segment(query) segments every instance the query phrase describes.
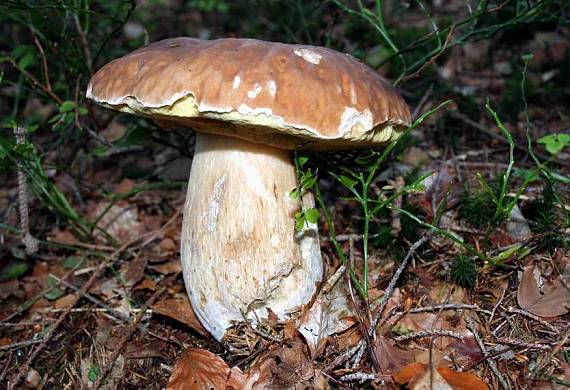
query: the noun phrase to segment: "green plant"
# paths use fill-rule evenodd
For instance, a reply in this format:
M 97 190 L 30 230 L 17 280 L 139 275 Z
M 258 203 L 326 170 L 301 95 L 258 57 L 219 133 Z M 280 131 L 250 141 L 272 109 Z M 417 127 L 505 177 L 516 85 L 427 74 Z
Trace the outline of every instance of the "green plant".
M 417 75 L 432 65 L 441 55 L 454 46 L 459 46 L 474 41 L 494 36 L 500 32 L 533 23 L 538 23 L 551 20 L 560 19 L 563 11 L 552 1 L 529 2 L 524 0 L 516 0 L 508 1 L 495 5 L 488 1 L 479 1 L 473 9 L 467 2 L 467 16 L 459 20 L 450 21 L 444 19 L 438 20 L 432 15 L 424 2 L 419 0 L 412 3 L 424 14 L 431 27 L 431 32 L 422 35 L 410 43 L 400 41 L 401 34 L 397 31 L 390 28 L 384 14 L 384 5 L 382 0 L 375 0 L 372 7 L 361 0 L 351 2 L 344 0 L 331 0 L 337 7 L 349 15 L 362 18 L 378 36 L 380 41 L 391 53 L 378 66 L 389 63 L 396 67 L 398 71 L 395 83 L 397 85 Z M 410 7 L 409 3 L 402 3 L 401 8 Z
M 546 149 L 550 154 L 555 155 L 561 152 L 565 148 L 570 145 L 570 134 L 561 133 L 561 134 L 556 133 L 554 134 L 550 134 L 542 137 L 538 139 L 538 143 L 544 145 Z
M 473 258 L 463 255 L 458 255 L 454 260 L 451 269 L 450 274 L 453 281 L 457 284 L 463 287 L 469 288 L 473 288 L 475 285 L 477 273 L 476 265 Z
M 391 143 L 384 151 L 371 150 L 363 152 L 356 160 L 356 167 L 343 164 L 334 165 L 321 156 L 320 160 L 324 165 L 328 174 L 352 194 L 344 200 L 357 202 L 363 214 L 362 239 L 363 252 L 362 269 L 362 277 L 359 277 L 353 264 L 348 263 L 348 258 L 342 247 L 336 238 L 336 231 L 332 216 L 326 205 L 318 184 L 318 175 L 321 171 L 315 171 L 307 168 L 307 155 L 296 155 L 295 163 L 299 185 L 293 192 L 293 196 L 297 196 L 304 191 L 312 190 L 327 225 L 330 239 L 341 262 L 346 265 L 354 287 L 361 297 L 366 301 L 368 300 L 369 283 L 368 276 L 370 250 L 371 228 L 373 219 L 390 208 L 395 199 L 408 193 L 416 191 L 422 188 L 422 182 L 430 173 L 421 176 L 398 191 L 393 192 L 384 197 L 379 196 L 372 191 L 372 184 L 380 172 L 380 168 L 391 154 L 399 141 Z M 452 102 L 446 101 L 425 113 L 415 120 L 400 138 L 400 139 L 424 122 L 424 120 L 443 107 Z

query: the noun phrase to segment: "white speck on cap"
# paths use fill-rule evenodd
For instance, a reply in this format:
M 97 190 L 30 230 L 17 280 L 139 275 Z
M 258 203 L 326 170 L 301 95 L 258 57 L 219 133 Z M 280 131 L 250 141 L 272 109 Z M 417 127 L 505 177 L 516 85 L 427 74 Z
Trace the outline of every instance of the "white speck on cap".
M 236 75 L 233 80 L 233 86 L 232 84 L 233 89 L 237 89 L 239 86 L 241 82 L 240 76 L 238 75 Z
M 354 131 L 364 131 L 372 126 L 373 118 L 371 112 L 367 109 L 361 112 L 352 107 L 345 107 L 345 109 L 341 116 L 341 122 L 338 129 L 339 134 L 342 134 L 343 136 L 352 135 Z
M 269 80 L 267 84 L 268 89 L 271 95 L 271 96 L 275 96 L 277 89 L 277 88 L 276 84 L 274 80 Z
M 256 98 L 259 93 L 261 92 L 262 88 L 260 84 L 256 83 L 254 86 L 254 88 L 248 91 L 247 94 L 248 98 L 252 99 Z
M 298 56 L 302 57 L 305 60 L 313 64 L 317 65 L 319 64 L 322 57 L 321 55 L 315 52 L 308 49 L 303 48 L 299 48 L 294 50 L 294 53 Z

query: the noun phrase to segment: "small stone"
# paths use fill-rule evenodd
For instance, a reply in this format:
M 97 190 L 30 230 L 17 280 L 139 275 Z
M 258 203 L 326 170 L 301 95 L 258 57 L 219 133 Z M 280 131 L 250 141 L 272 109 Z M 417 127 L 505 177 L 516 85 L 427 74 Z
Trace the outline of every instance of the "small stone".
M 41 377 L 39 373 L 34 369 L 30 369 L 26 375 L 24 382 L 25 389 L 26 388 L 31 389 L 35 389 L 39 387 L 41 381 Z

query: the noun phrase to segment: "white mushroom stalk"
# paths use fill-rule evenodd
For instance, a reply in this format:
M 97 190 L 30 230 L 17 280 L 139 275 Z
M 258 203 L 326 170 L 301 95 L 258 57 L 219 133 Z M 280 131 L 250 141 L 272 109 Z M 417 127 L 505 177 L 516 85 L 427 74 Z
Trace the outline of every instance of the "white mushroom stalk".
M 295 170 L 288 151 L 228 137 L 198 133 L 184 212 L 181 256 L 185 282 L 193 308 L 202 323 L 216 339 L 221 340 L 234 321 L 267 317 L 269 309 L 282 318 L 310 300 L 322 275 L 323 269 L 316 225 L 307 225 L 301 232 L 296 232 L 294 214 L 300 210 L 300 200 L 290 198 L 290 191 L 296 187 Z

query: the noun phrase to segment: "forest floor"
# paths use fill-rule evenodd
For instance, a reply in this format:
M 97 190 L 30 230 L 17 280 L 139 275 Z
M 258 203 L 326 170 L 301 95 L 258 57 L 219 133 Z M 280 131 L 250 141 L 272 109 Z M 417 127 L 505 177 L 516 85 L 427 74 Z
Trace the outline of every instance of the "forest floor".
M 193 314 L 183 282 L 179 254 L 183 204 L 192 155 L 192 132 L 163 133 L 148 122 L 136 122 L 141 131 L 133 131 L 128 117 L 89 105 L 89 115 L 97 118 L 97 138 L 91 137 L 80 148 L 72 137 L 55 148 L 52 132 L 38 131 L 30 136 L 33 143 L 45 152 L 44 161 L 69 161 L 68 168 L 45 170 L 46 177 L 78 212 L 78 220 L 70 222 L 31 194 L 29 201 L 30 233 L 39 243 L 37 250 L 22 240 L 16 169 L 0 174 L 0 388 L 18 379 L 15 388 L 71 389 L 86 388 L 157 389 L 226 388 L 414 388 L 495 389 L 508 388 L 548 389 L 570 387 L 570 224 L 570 135 L 570 108 L 570 34 L 567 27 L 537 28 L 506 33 L 451 48 L 430 63 L 428 71 L 415 74 L 399 87 L 416 118 L 450 98 L 455 102 L 435 112 L 401 142 L 381 168 L 369 191 L 382 199 L 405 188 L 427 172 L 420 185 L 395 198 L 389 209 L 373 218 L 369 246 L 368 303 L 364 303 L 349 286 L 346 274 L 323 217 L 319 223 L 326 273 L 321 295 L 286 322 L 270 316 L 255 329 L 248 322 L 235 325 L 221 344 L 211 338 Z M 362 222 L 365 217 L 356 202 L 344 200 L 350 192 L 312 160 L 319 173 L 318 184 L 336 230 L 336 239 L 362 278 Z M 24 101 L 25 110 L 50 118 L 55 107 L 32 93 Z M 81 220 L 96 221 L 105 232 L 94 230 L 89 240 L 78 234 Z M 202 32 L 211 20 L 199 13 L 192 14 Z M 402 26 L 416 23 L 413 15 L 399 22 Z M 364 56 L 372 62 L 376 51 L 372 47 Z M 99 137 L 115 144 L 102 149 Z M 485 103 L 501 114 L 495 119 Z M 388 76 L 392 70 L 386 65 L 379 70 Z M 4 72 L 18 72 L 3 62 Z M 333 157 L 350 165 L 340 154 Z M 129 138 L 129 143 L 114 143 Z

